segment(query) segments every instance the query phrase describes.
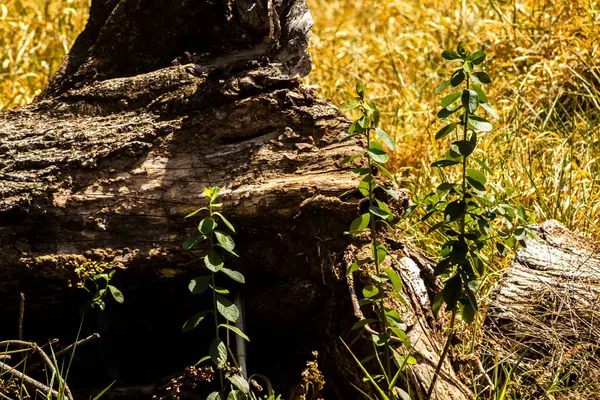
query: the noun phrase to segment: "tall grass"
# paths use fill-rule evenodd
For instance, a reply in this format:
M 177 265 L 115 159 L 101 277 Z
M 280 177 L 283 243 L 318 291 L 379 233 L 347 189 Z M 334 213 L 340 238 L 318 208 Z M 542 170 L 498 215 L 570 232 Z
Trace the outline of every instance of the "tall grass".
M 399 145 L 392 164 L 406 186 L 416 196 L 427 193 L 440 182 L 439 176 L 428 165 L 439 157 L 439 149 L 432 136 L 439 127 L 435 117 L 437 99 L 429 88 L 441 81 L 442 70 L 438 67 L 441 49 L 454 47 L 461 39 L 472 46 L 483 43 L 489 55 L 487 66 L 495 80 L 490 97 L 496 99 L 501 118 L 494 132 L 483 137 L 478 157 L 484 158 L 494 171 L 497 185 L 503 188 L 512 200 L 536 212 L 540 220 L 553 218 L 595 240 L 600 239 L 600 192 L 598 188 L 600 145 L 598 138 L 600 115 L 600 5 L 597 1 L 537 0 L 504 1 L 488 0 L 462 1 L 459 11 L 446 0 L 398 0 L 376 1 L 309 0 L 316 22 L 312 42 L 314 69 L 307 81 L 339 105 L 351 99 L 350 91 L 356 79 L 370 82 L 369 91 L 377 97 L 382 110 L 387 111 L 387 128 Z M 417 227 L 416 234 L 419 238 L 426 227 Z M 486 150 L 492 146 L 496 149 L 493 153 Z
M 50 76 L 58 67 L 62 59 L 85 24 L 89 0 L 10 0 L 0 2 L 0 110 L 6 109 L 30 103 L 46 84 Z

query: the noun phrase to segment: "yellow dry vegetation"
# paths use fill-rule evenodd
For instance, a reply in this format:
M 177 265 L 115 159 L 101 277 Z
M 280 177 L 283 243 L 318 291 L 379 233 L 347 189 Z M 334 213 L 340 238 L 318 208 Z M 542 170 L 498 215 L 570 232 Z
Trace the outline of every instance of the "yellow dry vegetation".
M 493 132 L 480 138 L 478 157 L 486 160 L 493 173 L 491 180 L 514 201 L 536 212 L 538 220 L 553 218 L 595 239 L 600 237 L 600 191 L 598 186 L 600 141 L 600 2 L 580 0 L 482 0 L 468 1 L 424 0 L 349 1 L 337 0 L 308 0 L 316 22 L 313 32 L 312 49 L 314 69 L 307 81 L 339 105 L 351 100 L 355 81 L 365 82 L 368 92 L 385 112 L 384 126 L 399 145 L 392 161 L 404 185 L 415 195 L 422 196 L 441 183 L 440 172 L 428 166 L 444 153 L 449 143 L 434 141 L 434 135 L 442 125 L 435 118 L 441 97 L 433 93 L 438 84 L 448 78 L 452 65 L 441 60 L 440 52 L 463 41 L 473 50 L 483 46 L 488 54 L 487 68 L 493 80 L 491 87 L 486 89 L 491 102 L 501 114 Z M 417 233 L 427 230 L 420 226 Z
M 447 143 L 438 143 L 432 138 L 441 126 L 435 117 L 440 98 L 434 94 L 435 87 L 448 75 L 451 66 L 441 61 L 440 52 L 464 40 L 473 50 L 483 45 L 488 53 L 487 68 L 493 80 L 488 96 L 501 115 L 494 131 L 482 137 L 478 150 L 493 172 L 492 182 L 517 202 L 536 212 L 538 220 L 556 218 L 572 228 L 596 239 L 600 237 L 600 191 L 598 187 L 600 142 L 600 3 L 596 0 L 477 0 L 471 1 L 417 0 L 309 0 L 315 23 L 312 39 L 314 70 L 306 82 L 339 105 L 351 99 L 351 91 L 357 81 L 362 81 L 385 113 L 384 126 L 399 144 L 391 162 L 402 183 L 418 198 L 441 182 L 439 172 L 428 167 L 446 149 Z M 85 24 L 89 0 L 12 0 L 0 2 L 0 110 L 29 103 L 45 84 Z
M 51 75 L 58 67 L 79 32 L 83 29 L 87 16 L 89 0 L 14 0 L 10 1 L 0 1 L 0 109 L 11 108 L 29 103 L 43 88 Z

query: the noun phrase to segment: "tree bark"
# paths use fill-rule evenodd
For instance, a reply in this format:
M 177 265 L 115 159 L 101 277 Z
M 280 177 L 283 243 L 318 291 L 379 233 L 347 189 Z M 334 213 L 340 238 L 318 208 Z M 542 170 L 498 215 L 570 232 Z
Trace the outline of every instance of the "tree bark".
M 600 372 L 597 349 L 600 345 L 600 331 L 597 322 L 600 298 L 600 249 L 586 239 L 571 232 L 557 221 L 549 220 L 535 227 L 538 239 L 534 240 L 528 239 L 526 247 L 519 250 L 513 263 L 493 292 L 487 315 L 486 332 L 488 337 L 485 352 L 507 360 L 512 368 L 516 367 L 514 375 L 523 372 L 531 386 L 529 394 L 543 396 L 546 390 L 557 384 L 572 389 L 554 394 L 559 398 L 594 398 L 600 389 L 597 377 Z
M 368 250 L 368 238 L 343 235 L 359 212 L 359 198 L 339 199 L 340 194 L 358 185 L 350 167 L 339 165 L 343 158 L 361 151 L 360 141 L 339 142 L 350 125 L 337 108 L 299 83 L 311 69 L 306 39 L 312 20 L 304 0 L 224 0 L 202 1 L 147 0 L 93 0 L 87 25 L 51 82 L 32 105 L 0 114 L 0 307 L 0 337 L 16 336 L 19 293 L 26 292 L 25 338 L 42 342 L 53 336 L 74 336 L 79 326 L 78 307 L 85 296 L 72 288 L 77 270 L 94 265 L 118 270 L 114 283 L 126 294 L 124 305 L 109 304 L 110 328 L 102 333 L 100 349 L 91 344 L 77 354 L 81 359 L 70 376 L 80 390 L 98 385 L 97 378 L 118 376 L 121 386 L 146 386 L 200 359 L 207 351 L 197 344 L 207 338 L 201 329 L 183 336 L 179 328 L 185 319 L 199 311 L 198 299 L 187 294 L 187 280 L 198 273 L 198 262 L 180 246 L 197 228 L 182 216 L 205 204 L 204 186 L 221 186 L 223 210 L 237 228 L 236 242 L 241 258 L 225 260 L 246 275 L 247 283 L 234 289 L 244 293 L 250 346 L 248 352 L 249 369 L 269 376 L 287 399 L 301 380 L 300 374 L 315 349 L 326 381 L 324 396 L 328 399 L 360 398 L 350 384 L 363 385 L 360 373 L 339 337 L 350 343 L 355 333 L 350 329 L 364 311 L 356 308 L 356 292 L 360 292 L 367 270 L 348 277 L 345 272 L 357 255 Z M 406 319 L 417 365 L 410 369 L 407 387 L 415 399 L 423 399 L 444 344 L 441 323 L 432 316 L 430 301 L 440 288 L 429 261 L 410 245 L 393 236 L 386 238 L 395 255 L 387 262 L 402 275 L 408 306 L 394 304 Z M 436 399 L 465 399 L 473 397 L 447 361 L 437 385 Z M 372 349 L 360 341 L 351 348 L 366 356 Z M 85 321 L 83 335 L 97 329 L 92 321 Z M 400 215 L 407 200 L 392 205 Z M 124 387 L 114 393 L 133 393 Z

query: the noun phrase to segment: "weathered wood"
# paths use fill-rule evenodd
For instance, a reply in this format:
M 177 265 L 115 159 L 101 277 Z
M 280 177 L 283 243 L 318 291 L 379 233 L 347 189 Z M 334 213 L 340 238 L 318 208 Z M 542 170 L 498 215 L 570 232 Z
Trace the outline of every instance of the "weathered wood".
M 571 232 L 557 221 L 550 220 L 536 226 L 537 240 L 527 239 L 527 247 L 519 250 L 513 264 L 499 283 L 487 314 L 488 351 L 510 360 L 513 366 L 518 364 L 519 370 L 524 372 L 531 385 L 530 393 L 542 393 L 552 385 L 557 371 L 570 378 L 565 385 L 574 387 L 562 395 L 571 398 L 591 398 L 596 396 L 600 388 L 597 379 L 600 369 L 597 350 L 600 345 L 600 330 L 597 320 L 600 314 L 600 249 L 586 239 Z
M 181 242 L 196 230 L 182 216 L 205 203 L 204 186 L 221 186 L 224 211 L 239 229 L 236 239 L 242 259 L 226 260 L 248 276 L 244 288 L 248 329 L 252 341 L 248 350 L 249 366 L 267 374 L 286 396 L 300 378 L 299 373 L 314 349 L 319 351 L 319 362 L 325 375 L 327 398 L 352 399 L 359 396 L 349 383 L 362 384 L 359 372 L 338 337 L 352 335 L 350 328 L 356 320 L 345 276 L 348 259 L 365 247 L 366 238 L 351 239 L 343 233 L 358 213 L 358 199 L 339 200 L 339 195 L 356 185 L 356 178 L 340 160 L 360 150 L 356 141 L 338 143 L 350 124 L 334 105 L 320 99 L 298 81 L 311 70 L 306 37 L 312 21 L 304 0 L 256 1 L 93 0 L 88 25 L 46 89 L 32 105 L 0 114 L 0 302 L 0 321 L 17 321 L 14 302 L 23 290 L 28 298 L 24 335 L 42 341 L 53 335 L 75 334 L 78 324 L 76 291 L 67 287 L 76 269 L 93 262 L 120 270 L 115 279 L 127 297 L 123 306 L 115 306 L 110 330 L 102 334 L 103 352 L 91 345 L 84 349 L 121 371 L 121 379 L 131 384 L 147 384 L 197 360 L 206 351 L 197 347 L 201 333 L 184 336 L 177 330 L 186 317 L 198 311 L 197 301 L 186 294 L 186 280 L 196 273 L 192 255 L 181 250 Z M 427 261 L 395 239 L 388 238 L 398 260 L 394 265 L 404 278 L 409 306 L 404 308 L 419 365 L 411 370 L 411 387 L 419 399 L 428 387 L 443 341 L 428 304 L 438 288 Z M 438 399 L 462 399 L 470 396 L 447 363 L 438 386 Z M 96 376 L 104 367 L 81 365 L 71 375 Z M 10 322 L 0 326 L 1 336 L 13 334 Z M 353 283 L 359 291 L 362 284 L 359 276 Z

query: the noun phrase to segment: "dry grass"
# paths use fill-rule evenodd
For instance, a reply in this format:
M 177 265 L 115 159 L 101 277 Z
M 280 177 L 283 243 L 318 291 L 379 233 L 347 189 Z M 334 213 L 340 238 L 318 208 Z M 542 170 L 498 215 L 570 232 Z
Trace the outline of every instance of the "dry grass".
M 596 241 L 600 240 L 600 191 L 598 187 L 600 148 L 600 3 L 596 0 L 475 0 L 471 1 L 427 0 L 308 0 L 315 19 L 312 41 L 314 69 L 306 83 L 316 86 L 321 94 L 340 105 L 351 98 L 351 91 L 357 81 L 364 82 L 385 113 L 384 125 L 400 146 L 392 161 L 402 183 L 418 198 L 440 183 L 437 173 L 428 166 L 446 146 L 432 140 L 439 126 L 434 116 L 440 101 L 433 91 L 448 71 L 440 59 L 440 51 L 465 40 L 472 48 L 484 45 L 489 56 L 487 67 L 494 81 L 488 95 L 501 114 L 495 130 L 482 138 L 478 151 L 496 173 L 493 180 L 517 202 L 534 211 L 538 220 L 553 218 Z M 89 0 L 0 0 L 0 110 L 28 104 L 41 90 L 85 24 Z M 423 238 L 424 227 L 418 226 L 413 231 L 415 238 Z
M 46 84 L 50 76 L 57 68 L 76 37 L 85 24 L 89 0 L 14 0 L 10 1 L 0 1 L 0 110 L 30 103 Z
M 340 105 L 350 99 L 350 91 L 357 79 L 366 82 L 370 92 L 387 112 L 385 123 L 399 144 L 399 150 L 393 159 L 395 170 L 399 172 L 406 186 L 417 196 L 424 194 L 441 181 L 429 165 L 447 145 L 434 142 L 432 136 L 440 126 L 434 117 L 441 99 L 434 94 L 434 89 L 448 71 L 440 60 L 440 51 L 465 40 L 472 48 L 483 45 L 490 56 L 487 65 L 494 81 L 489 95 L 502 115 L 494 132 L 484 137 L 479 152 L 496 173 L 495 182 L 505 187 L 515 201 L 535 211 L 539 220 L 554 218 L 596 240 L 600 238 L 600 194 L 598 184 L 600 97 L 600 3 L 592 1 L 552 1 L 548 0 L 503 2 L 489 1 L 454 2 L 438 0 L 415 1 L 401 0 L 349 2 L 338 0 L 309 0 L 316 21 L 312 51 L 315 67 L 308 81 L 317 86 L 322 94 Z

